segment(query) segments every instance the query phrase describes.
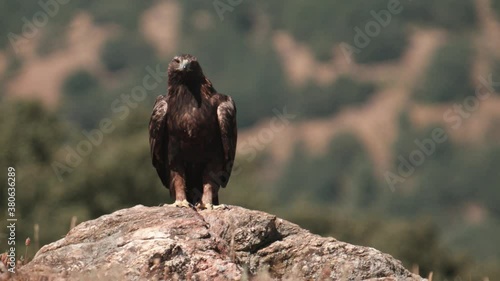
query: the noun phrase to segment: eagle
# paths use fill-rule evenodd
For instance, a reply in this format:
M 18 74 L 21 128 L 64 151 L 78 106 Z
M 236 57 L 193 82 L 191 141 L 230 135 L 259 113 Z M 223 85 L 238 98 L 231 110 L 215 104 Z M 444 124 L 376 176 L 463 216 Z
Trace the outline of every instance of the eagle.
M 236 105 L 231 97 L 217 92 L 211 82 L 204 74 L 196 57 L 188 54 L 173 57 L 168 66 L 168 86 L 166 95 L 161 95 L 156 98 L 149 124 L 149 138 L 152 163 L 163 185 L 169 189 L 171 198 L 175 198 L 174 207 L 198 207 L 202 209 L 213 209 L 219 207 L 218 190 L 227 186 L 234 163 L 237 139 Z

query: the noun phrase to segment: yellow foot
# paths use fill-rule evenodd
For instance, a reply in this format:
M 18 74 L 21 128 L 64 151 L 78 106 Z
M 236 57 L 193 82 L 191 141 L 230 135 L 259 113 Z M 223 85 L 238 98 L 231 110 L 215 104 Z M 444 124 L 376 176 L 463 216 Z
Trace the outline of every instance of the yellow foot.
M 188 200 L 183 200 L 181 201 L 177 200 L 171 205 L 168 206 L 178 207 L 182 207 L 191 208 L 194 206 L 187 201 Z
M 223 204 L 218 205 L 214 205 L 210 203 L 204 204 L 202 203 L 197 206 L 199 209 L 214 210 L 225 210 L 229 209 L 227 205 Z
M 229 208 L 229 206 L 224 204 L 221 204 L 213 206 L 214 209 L 217 210 L 228 210 Z

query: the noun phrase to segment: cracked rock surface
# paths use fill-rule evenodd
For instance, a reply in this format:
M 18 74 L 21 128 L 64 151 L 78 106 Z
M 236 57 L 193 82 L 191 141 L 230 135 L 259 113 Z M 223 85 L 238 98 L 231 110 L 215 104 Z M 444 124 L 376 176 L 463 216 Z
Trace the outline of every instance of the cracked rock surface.
M 43 247 L 31 262 L 23 267 L 20 272 L 22 279 L 35 280 L 91 280 L 238 280 L 242 279 L 269 280 L 403 280 L 424 280 L 406 270 L 398 260 L 373 248 L 357 246 L 312 234 L 296 225 L 266 213 L 232 206 L 224 210 L 209 210 L 197 211 L 188 208 L 162 207 L 146 207 L 139 205 L 132 208 L 121 210 L 80 224 L 74 228 L 62 239 Z

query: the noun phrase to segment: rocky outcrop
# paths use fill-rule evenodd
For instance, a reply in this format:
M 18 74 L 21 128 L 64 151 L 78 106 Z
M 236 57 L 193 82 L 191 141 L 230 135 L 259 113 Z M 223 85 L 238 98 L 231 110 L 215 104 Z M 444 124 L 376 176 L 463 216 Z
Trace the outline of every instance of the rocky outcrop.
M 196 211 L 188 208 L 162 207 L 145 207 L 141 205 L 121 210 L 81 224 L 71 230 L 65 238 L 43 247 L 30 262 L 20 270 L 21 276 L 30 280 L 40 280 L 41 275 L 46 280 L 237 280 L 243 279 L 273 280 L 424 280 L 408 272 L 397 259 L 372 248 L 357 246 L 312 234 L 296 225 L 267 213 L 231 206 L 224 210 L 212 210 Z

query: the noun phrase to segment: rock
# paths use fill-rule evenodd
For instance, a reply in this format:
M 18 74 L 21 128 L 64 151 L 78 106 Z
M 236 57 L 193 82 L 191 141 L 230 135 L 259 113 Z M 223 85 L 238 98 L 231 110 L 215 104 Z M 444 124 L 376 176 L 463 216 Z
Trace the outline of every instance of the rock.
M 140 205 L 132 208 L 121 210 L 81 224 L 72 229 L 64 238 L 41 248 L 32 261 L 20 269 L 22 279 L 34 280 L 70 280 L 234 280 L 247 279 L 257 275 L 256 280 L 378 280 L 424 280 L 406 270 L 398 260 L 373 248 L 357 246 L 312 234 L 294 224 L 263 212 L 249 210 L 231 205 L 226 210 L 198 211 L 186 208 L 165 207 L 145 207 Z

